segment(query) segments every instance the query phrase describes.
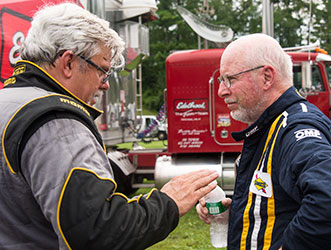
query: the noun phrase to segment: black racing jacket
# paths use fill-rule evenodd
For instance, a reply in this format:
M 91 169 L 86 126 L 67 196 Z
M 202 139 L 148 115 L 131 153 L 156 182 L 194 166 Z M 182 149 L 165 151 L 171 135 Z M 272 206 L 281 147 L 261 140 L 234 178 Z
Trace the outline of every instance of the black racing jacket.
M 282 250 L 296 250 L 329 249 L 331 244 L 331 163 L 330 159 L 331 151 L 331 125 L 330 120 L 313 105 L 308 102 L 298 94 L 294 87 L 291 87 L 273 104 L 266 110 L 256 122 L 243 131 L 231 134 L 236 141 L 244 140 L 240 161 L 236 168 L 237 173 L 234 194 L 231 206 L 229 223 L 228 250 L 241 249 L 278 249 L 282 246 Z
M 13 74 L 5 83 L 5 87 L 0 91 L 0 104 L 3 108 L 0 112 L 0 130 L 2 138 L 0 160 L 0 249 L 143 249 L 163 239 L 177 226 L 179 218 L 178 209 L 174 201 L 165 194 L 155 189 L 148 194 L 130 199 L 124 195 L 116 192 L 117 185 L 103 146 L 101 137 L 93 121 L 101 112 L 88 105 L 76 97 L 42 69 L 33 63 L 26 61 L 18 61 Z

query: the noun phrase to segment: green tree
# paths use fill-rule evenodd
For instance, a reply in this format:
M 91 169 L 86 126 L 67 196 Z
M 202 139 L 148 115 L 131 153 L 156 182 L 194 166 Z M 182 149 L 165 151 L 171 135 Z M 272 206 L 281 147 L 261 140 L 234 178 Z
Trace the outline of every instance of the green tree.
M 314 7 L 314 9 L 313 13 L 315 13 L 315 21 L 313 24 L 313 29 L 312 34 L 313 32 L 314 37 L 319 38 L 321 43 L 321 47 L 328 51 L 330 54 L 331 52 L 331 14 L 330 16 L 331 10 L 331 0 L 323 0 L 323 5 L 317 6 Z
M 309 39 L 313 43 L 318 39 L 322 39 L 323 35 L 322 33 L 318 31 L 321 27 L 321 23 L 325 22 L 328 17 L 328 13 L 323 9 L 318 9 L 322 6 L 314 1 L 307 0 L 301 1 L 279 0 L 281 1 L 274 1 L 275 12 L 274 19 L 275 32 L 275 36 L 279 41 L 283 47 L 290 47 L 295 46 L 306 45 L 309 43 Z M 309 27 L 312 31 L 309 35 Z M 310 1 L 311 3 L 311 10 L 310 7 Z
M 274 36 L 279 42 L 283 47 L 291 47 L 301 45 L 300 31 L 303 24 L 301 19 L 297 14 L 300 9 L 300 7 L 296 5 L 292 4 L 292 1 L 280 1 L 278 4 L 275 0 L 274 7 Z
M 158 11 L 159 19 L 155 21 L 148 23 L 150 36 L 150 56 L 143 62 L 143 106 L 148 109 L 157 111 L 163 105 L 163 92 L 166 86 L 165 62 L 167 58 L 172 51 L 197 48 L 197 36 L 180 16 L 176 9 L 177 5 L 184 5 L 186 8 L 186 2 L 190 2 L 191 9 L 198 4 L 199 0 L 182 1 L 162 0 L 158 6 L 159 10 Z

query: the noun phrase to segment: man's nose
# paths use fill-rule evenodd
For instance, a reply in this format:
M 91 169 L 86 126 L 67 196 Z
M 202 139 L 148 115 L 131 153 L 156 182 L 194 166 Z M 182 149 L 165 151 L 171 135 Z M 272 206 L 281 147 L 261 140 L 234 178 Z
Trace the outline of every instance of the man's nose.
M 218 92 L 218 96 L 222 98 L 224 98 L 226 96 L 230 95 L 231 92 L 230 89 L 225 86 L 224 82 L 221 82 L 219 85 Z
M 105 91 L 109 89 L 110 85 L 109 84 L 109 80 L 107 80 L 107 81 L 101 84 L 99 88 L 101 90 Z

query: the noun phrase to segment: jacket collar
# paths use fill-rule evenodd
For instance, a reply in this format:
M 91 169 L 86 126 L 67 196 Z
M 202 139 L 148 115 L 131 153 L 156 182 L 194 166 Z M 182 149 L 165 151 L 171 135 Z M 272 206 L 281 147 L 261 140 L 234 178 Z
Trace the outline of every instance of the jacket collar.
M 277 116 L 285 110 L 289 106 L 295 103 L 300 101 L 305 100 L 297 91 L 293 86 L 287 90 L 270 106 L 266 109 L 258 119 L 258 120 L 251 125 L 246 129 L 239 132 L 232 132 L 231 134 L 235 141 L 240 141 L 252 136 L 256 136 L 261 134 L 267 129 Z
M 86 103 L 73 94 L 43 69 L 37 65 L 29 61 L 23 60 L 19 60 L 14 69 L 12 76 L 5 81 L 5 88 L 16 87 L 36 87 L 52 92 L 65 95 L 70 97 L 77 101 L 86 108 L 94 119 L 96 119 L 103 112 L 95 108 Z

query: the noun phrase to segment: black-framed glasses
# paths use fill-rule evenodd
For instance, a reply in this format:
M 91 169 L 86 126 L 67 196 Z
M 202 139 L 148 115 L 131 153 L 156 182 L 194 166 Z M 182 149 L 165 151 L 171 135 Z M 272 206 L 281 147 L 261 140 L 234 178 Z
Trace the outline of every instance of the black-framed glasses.
M 108 72 L 107 72 L 102 68 L 89 59 L 88 59 L 81 55 L 80 58 L 81 58 L 94 67 L 98 70 L 102 72 L 105 76 L 106 77 L 102 80 L 102 84 L 103 83 L 107 82 L 112 75 L 113 73 L 113 69 L 109 69 L 111 70 Z
M 224 83 L 224 85 L 228 88 L 232 87 L 231 86 L 231 81 L 233 78 L 234 77 L 239 75 L 245 73 L 262 68 L 266 65 L 260 65 L 262 66 L 258 66 L 244 71 L 241 71 L 241 72 L 230 75 L 219 76 L 217 79 L 220 85 L 223 81 Z

